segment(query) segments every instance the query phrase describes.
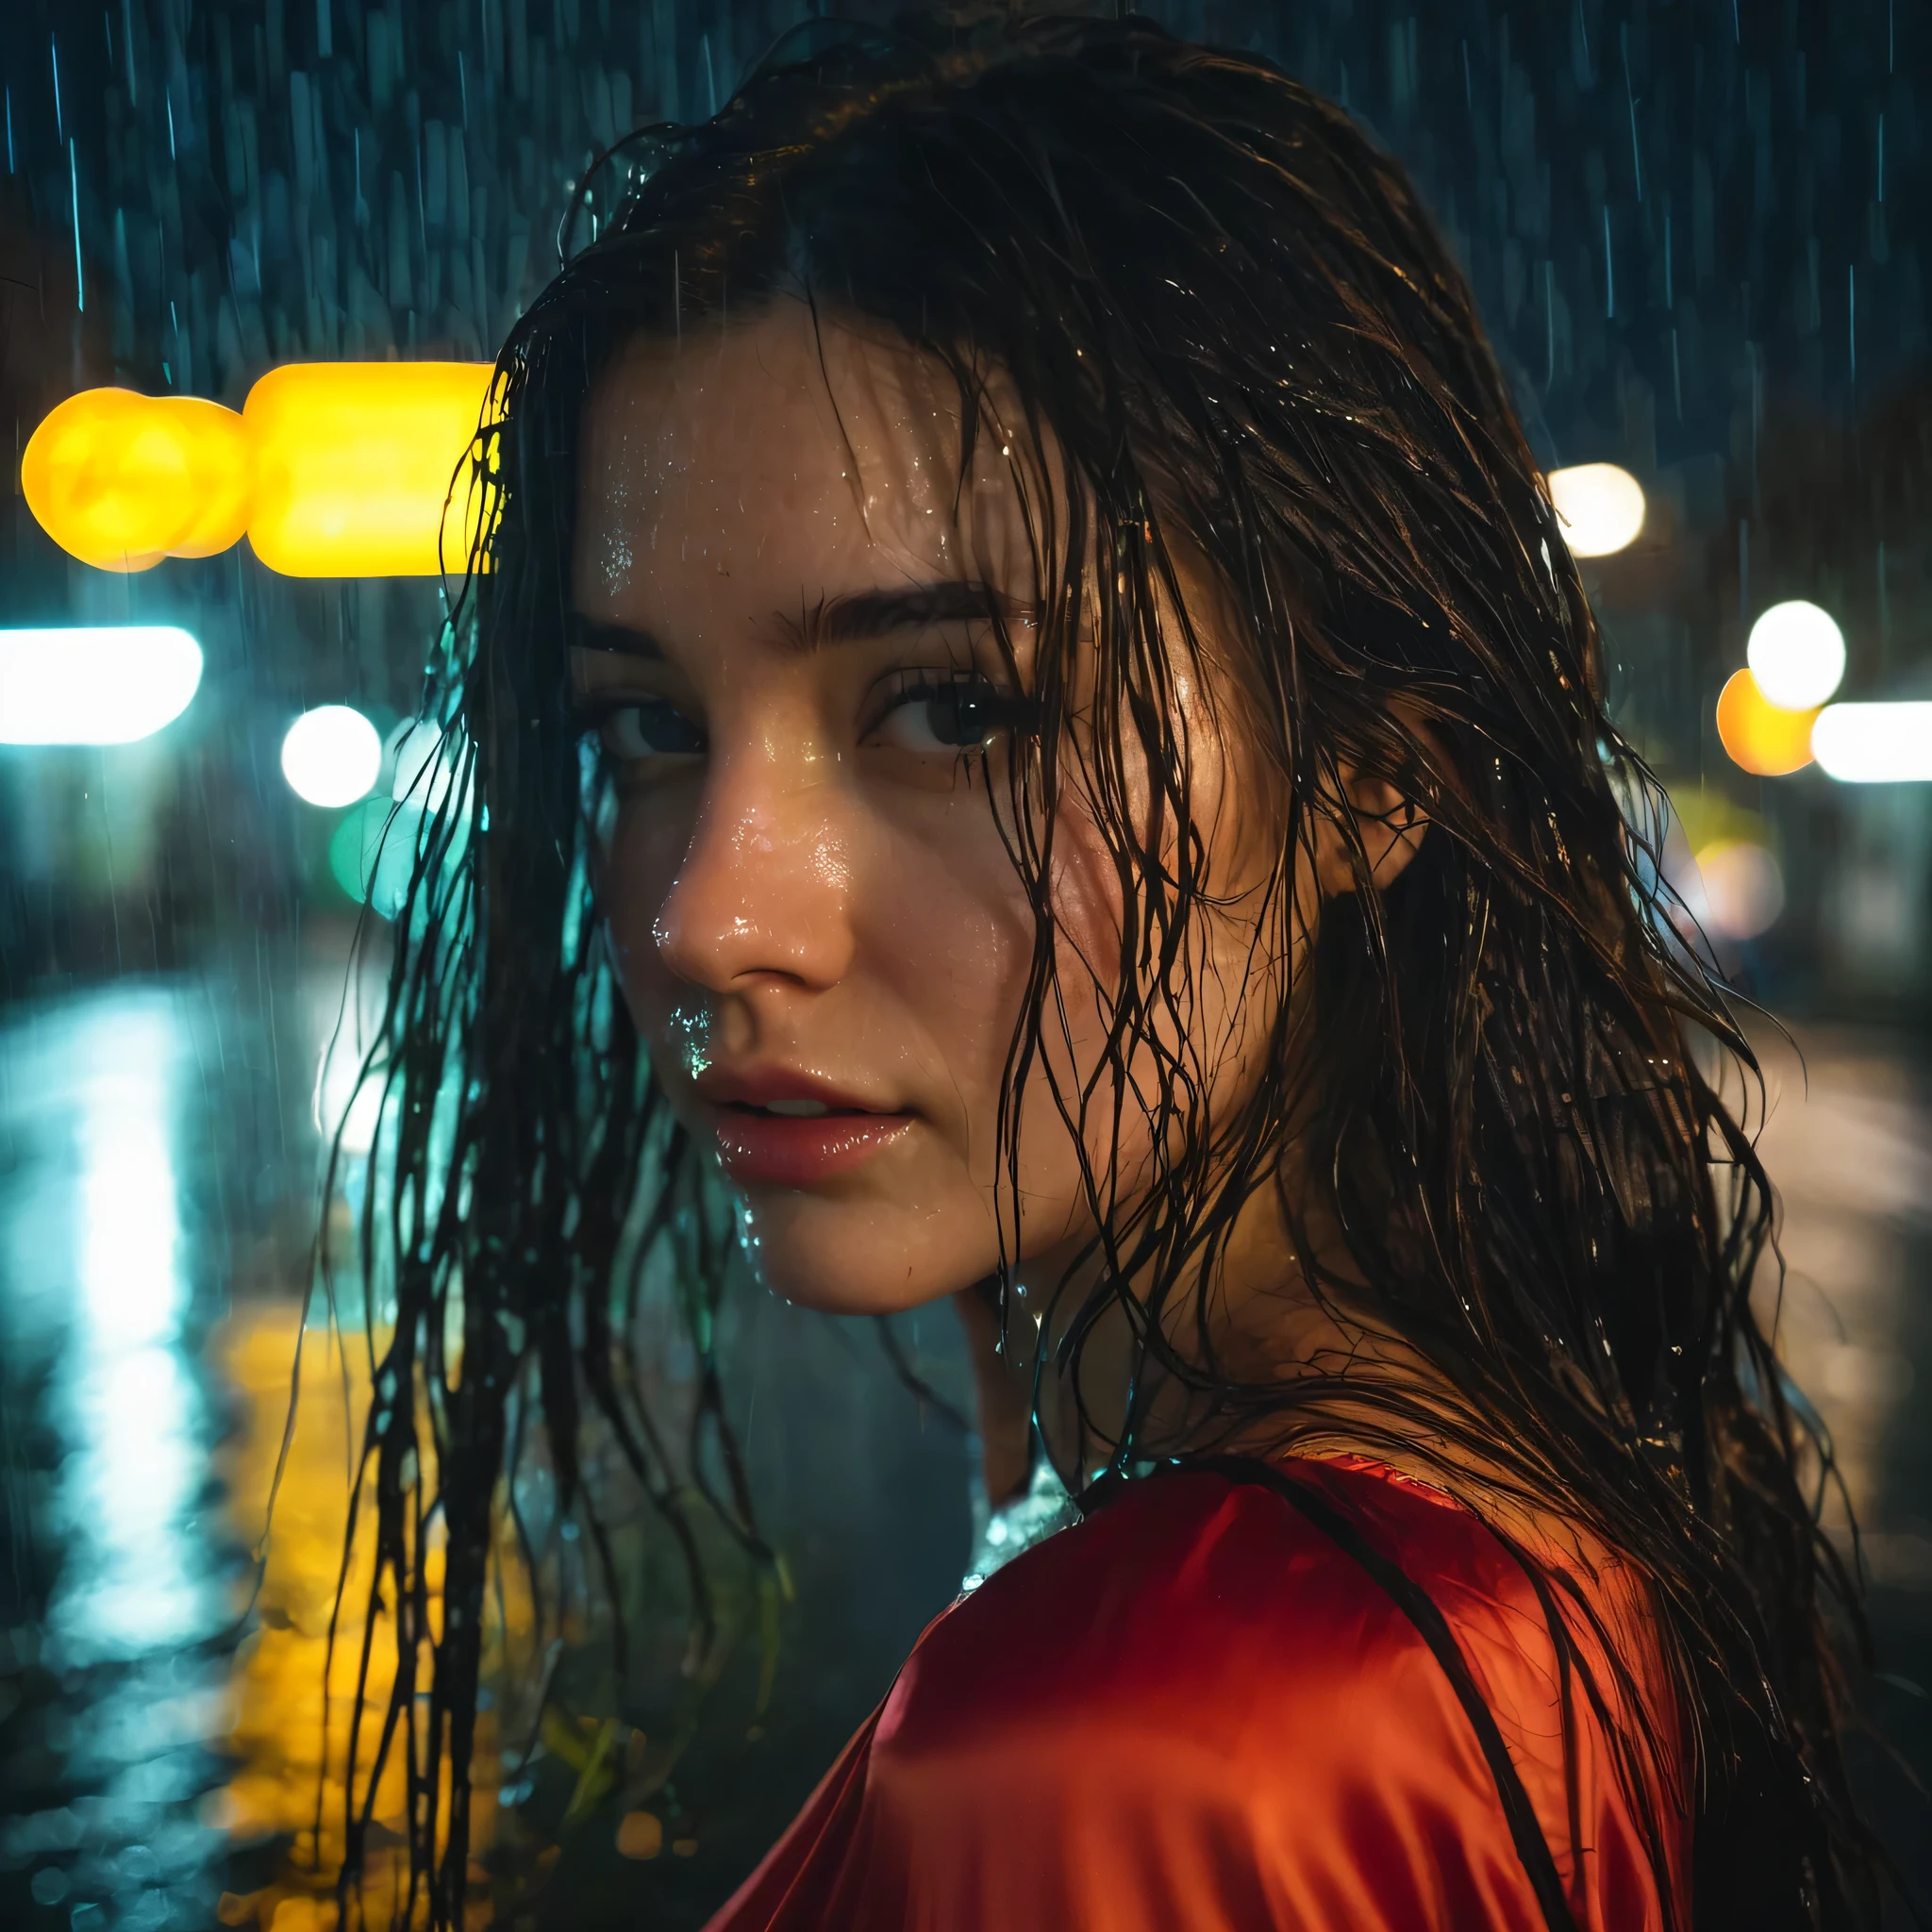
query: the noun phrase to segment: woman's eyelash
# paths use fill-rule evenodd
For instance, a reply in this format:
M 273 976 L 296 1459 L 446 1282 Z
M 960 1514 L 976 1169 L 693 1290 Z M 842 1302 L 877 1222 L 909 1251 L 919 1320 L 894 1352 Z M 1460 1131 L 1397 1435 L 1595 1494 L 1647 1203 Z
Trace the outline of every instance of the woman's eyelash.
M 947 704 L 962 711 L 969 710 L 984 721 L 989 732 L 1028 729 L 1035 711 L 1029 700 L 974 669 L 954 668 L 946 670 L 910 669 L 891 673 L 884 684 L 885 702 L 880 705 L 870 730 L 876 731 L 892 710 L 919 702 Z
M 703 728 L 664 698 L 613 691 L 581 694 L 575 705 L 582 738 L 597 737 L 605 752 L 622 761 L 656 754 L 700 754 L 708 747 Z
M 1036 708 L 1024 696 L 971 668 L 921 669 L 893 672 L 884 682 L 861 738 L 871 740 L 885 735 L 886 742 L 905 750 L 934 752 L 949 750 L 966 757 L 986 749 L 996 738 L 1031 728 Z M 708 748 L 705 729 L 664 697 L 611 690 L 581 693 L 575 705 L 581 736 L 597 741 L 604 754 L 623 765 L 658 758 L 703 755 Z M 898 727 L 892 720 L 922 706 L 925 708 L 916 724 Z

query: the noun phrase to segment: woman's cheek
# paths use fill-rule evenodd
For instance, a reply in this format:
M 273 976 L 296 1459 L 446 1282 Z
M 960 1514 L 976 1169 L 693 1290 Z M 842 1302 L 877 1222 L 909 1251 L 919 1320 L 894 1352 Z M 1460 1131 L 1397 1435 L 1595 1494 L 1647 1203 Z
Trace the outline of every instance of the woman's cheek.
M 868 1031 L 880 1054 L 908 1053 L 924 1069 L 916 1082 L 923 1103 L 956 1158 L 965 1161 L 974 1183 L 990 1188 L 994 1174 L 999 1101 L 1008 1057 L 1020 1017 L 1034 923 L 1024 890 L 981 801 L 974 797 L 949 811 L 929 802 L 883 801 L 854 850 L 855 964 Z
M 976 849 L 960 850 L 958 840 L 896 842 L 891 864 L 870 874 L 862 891 L 876 894 L 877 930 L 888 958 L 874 959 L 879 978 L 894 987 L 908 1004 L 919 1009 L 936 1041 L 971 1041 L 976 1060 L 990 1029 L 1000 1030 L 1001 1056 L 1018 1017 L 1019 992 L 1014 965 L 1030 924 L 1023 891 L 1003 853 L 996 865 Z

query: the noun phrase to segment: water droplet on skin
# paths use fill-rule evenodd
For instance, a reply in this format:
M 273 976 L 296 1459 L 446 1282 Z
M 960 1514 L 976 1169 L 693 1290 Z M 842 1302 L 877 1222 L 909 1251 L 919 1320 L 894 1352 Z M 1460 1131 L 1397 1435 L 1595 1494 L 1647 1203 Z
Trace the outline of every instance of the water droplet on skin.
M 703 1005 L 680 1005 L 673 1008 L 665 1024 L 666 1042 L 688 1076 L 696 1079 L 710 1066 L 711 1014 Z M 654 930 L 654 937 L 662 944 L 662 936 Z

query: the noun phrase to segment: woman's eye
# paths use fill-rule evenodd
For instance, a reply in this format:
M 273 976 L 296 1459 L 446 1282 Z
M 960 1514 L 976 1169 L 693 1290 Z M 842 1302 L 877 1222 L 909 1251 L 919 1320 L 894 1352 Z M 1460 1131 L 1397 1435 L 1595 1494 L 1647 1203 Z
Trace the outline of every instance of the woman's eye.
M 701 754 L 708 748 L 703 731 L 667 701 L 645 700 L 612 707 L 603 711 L 596 727 L 604 749 L 613 758 L 623 762 L 635 762 L 671 756 Z
M 1017 723 L 1018 702 L 985 678 L 969 675 L 956 678 L 911 677 L 893 693 L 889 708 L 868 737 L 868 741 L 891 748 L 927 754 L 981 750 Z

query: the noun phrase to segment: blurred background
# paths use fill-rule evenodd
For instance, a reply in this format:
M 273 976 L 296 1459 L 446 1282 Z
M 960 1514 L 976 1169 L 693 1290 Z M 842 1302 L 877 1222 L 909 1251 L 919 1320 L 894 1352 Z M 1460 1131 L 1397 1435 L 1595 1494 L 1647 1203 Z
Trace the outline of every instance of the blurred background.
M 128 575 L 70 558 L 28 511 L 20 458 L 49 410 L 93 386 L 240 403 L 260 375 L 283 363 L 486 358 L 556 263 L 558 220 L 592 156 L 640 120 L 707 116 L 801 7 L 785 0 L 15 0 L 0 13 L 0 434 L 13 437 L 0 521 L 0 630 L 174 625 L 199 646 L 200 681 L 158 730 L 110 723 L 146 701 L 128 659 L 69 655 L 71 740 L 0 747 L 0 1922 L 88 1931 L 226 1924 L 295 1932 L 329 1923 L 323 1682 L 358 1391 L 326 1326 L 311 1327 L 274 1538 L 261 1541 L 306 1306 L 323 1125 L 340 1118 L 367 992 L 343 991 L 366 877 L 364 828 L 421 767 L 406 731 L 443 616 L 433 578 L 279 575 L 247 544 Z M 1878 1655 L 1859 1769 L 1897 1856 L 1932 1897 L 1932 1824 L 1907 1776 L 1932 1762 L 1932 344 L 1927 344 L 1932 14 L 1886 0 L 1155 0 L 1149 11 L 1180 33 L 1265 53 L 1360 116 L 1414 171 L 1475 287 L 1540 458 L 1570 484 L 1618 717 L 1669 786 L 1675 809 L 1666 863 L 1750 999 L 1770 1075 L 1764 1147 L 1786 1210 L 1780 1333 L 1792 1372 L 1833 1429 L 1862 1541 Z M 728 1343 L 733 1409 L 795 1587 L 769 1705 L 758 1708 L 751 1642 L 714 1690 L 722 1720 L 686 1749 L 675 1695 L 557 1666 L 548 1715 L 525 1738 L 505 1719 L 476 1884 L 478 1924 L 695 1926 L 750 1866 L 958 1585 L 973 1534 L 951 1318 L 876 1328 L 802 1316 L 747 1291 Z M 17 725 L 23 675 L 0 635 L 0 740 L 61 735 Z M 889 1344 L 942 1399 L 919 1401 L 894 1374 Z

